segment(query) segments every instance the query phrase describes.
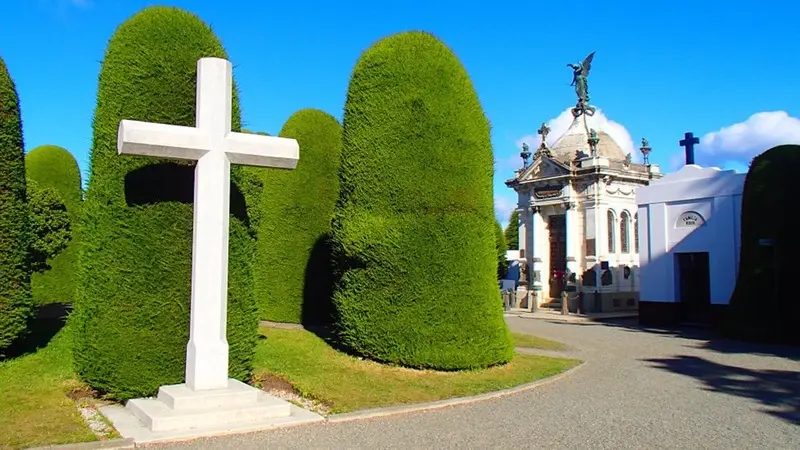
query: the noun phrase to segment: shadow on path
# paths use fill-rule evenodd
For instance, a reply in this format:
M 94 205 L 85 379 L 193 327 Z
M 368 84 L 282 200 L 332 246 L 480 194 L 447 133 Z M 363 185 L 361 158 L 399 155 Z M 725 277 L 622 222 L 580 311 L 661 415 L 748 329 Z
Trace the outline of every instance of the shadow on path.
M 800 362 L 800 347 L 746 342 L 719 337 L 711 328 L 699 326 L 651 327 L 640 326 L 637 319 L 611 319 L 603 321 L 569 323 L 559 322 L 552 322 L 566 325 L 615 327 L 630 332 L 640 332 L 697 341 L 697 343 L 686 347 L 708 350 L 726 354 L 749 354 L 778 357 Z
M 691 377 L 703 382 L 706 390 L 747 398 L 757 401 L 765 407 L 761 411 L 800 426 L 800 372 L 780 370 L 755 370 L 716 363 L 696 356 L 683 355 L 670 358 L 643 359 L 656 368 Z

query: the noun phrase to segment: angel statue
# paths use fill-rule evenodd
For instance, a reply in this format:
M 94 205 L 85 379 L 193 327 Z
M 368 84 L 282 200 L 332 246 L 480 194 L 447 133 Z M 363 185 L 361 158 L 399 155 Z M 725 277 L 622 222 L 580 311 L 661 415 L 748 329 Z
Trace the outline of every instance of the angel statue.
M 573 69 L 573 79 L 570 86 L 575 86 L 575 91 L 577 95 L 579 103 L 586 105 L 589 105 L 589 98 L 587 80 L 588 75 L 591 68 L 591 63 L 593 59 L 595 52 L 591 52 L 585 59 L 582 64 L 574 65 L 576 64 L 567 64 L 567 66 Z

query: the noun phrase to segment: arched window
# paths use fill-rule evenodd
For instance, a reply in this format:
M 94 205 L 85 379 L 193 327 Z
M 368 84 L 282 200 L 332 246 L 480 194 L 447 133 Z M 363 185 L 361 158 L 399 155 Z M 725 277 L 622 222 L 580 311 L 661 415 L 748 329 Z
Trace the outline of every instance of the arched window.
M 615 228 L 616 230 L 615 221 L 615 215 L 613 211 L 609 210 L 607 213 L 607 222 L 608 238 L 608 253 L 616 253 L 615 242 Z
M 622 211 L 620 215 L 620 233 L 621 253 L 630 253 L 630 249 L 629 246 L 630 242 L 629 237 L 630 217 L 628 211 Z
M 638 224 L 638 212 L 634 214 L 634 251 L 639 254 L 639 243 Z

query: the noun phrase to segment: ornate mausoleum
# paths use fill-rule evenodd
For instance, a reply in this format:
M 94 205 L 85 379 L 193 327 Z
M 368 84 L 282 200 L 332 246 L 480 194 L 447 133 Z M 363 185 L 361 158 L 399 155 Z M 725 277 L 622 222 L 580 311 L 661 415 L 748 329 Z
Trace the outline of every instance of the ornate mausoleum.
M 595 124 L 595 108 L 590 105 L 586 80 L 594 53 L 581 64 L 573 66 L 573 83 L 579 101 L 572 110 L 574 119 L 570 127 L 549 147 L 547 143 L 548 128 L 544 123 L 539 130 L 541 144 L 532 156 L 527 145 L 523 145 L 522 153 L 523 165 L 506 184 L 518 193 L 520 268 L 520 278 L 517 293 L 518 307 L 531 310 L 553 300 L 559 303 L 562 292 L 569 292 L 571 310 L 575 312 L 580 302 L 580 310 L 586 312 L 607 312 L 637 309 L 639 293 L 639 252 L 636 189 L 661 176 L 658 166 L 649 164 L 650 149 L 646 140 L 642 139 L 643 164 L 634 163 L 630 154 L 626 154 L 615 140 Z

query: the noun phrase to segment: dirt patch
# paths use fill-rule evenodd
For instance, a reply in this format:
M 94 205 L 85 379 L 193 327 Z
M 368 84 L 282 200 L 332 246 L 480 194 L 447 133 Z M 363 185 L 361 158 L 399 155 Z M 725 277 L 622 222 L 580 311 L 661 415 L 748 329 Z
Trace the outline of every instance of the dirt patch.
M 98 411 L 98 407 L 113 403 L 100 398 L 98 393 L 87 385 L 74 380 L 65 384 L 65 395 L 74 402 L 76 408 L 87 425 L 99 440 L 105 440 L 119 437 L 116 431 L 105 417 Z
M 250 384 L 273 396 L 294 404 L 299 407 L 306 409 L 325 416 L 329 415 L 333 404 L 306 397 L 287 380 L 279 376 L 268 373 L 262 373 L 253 376 Z

